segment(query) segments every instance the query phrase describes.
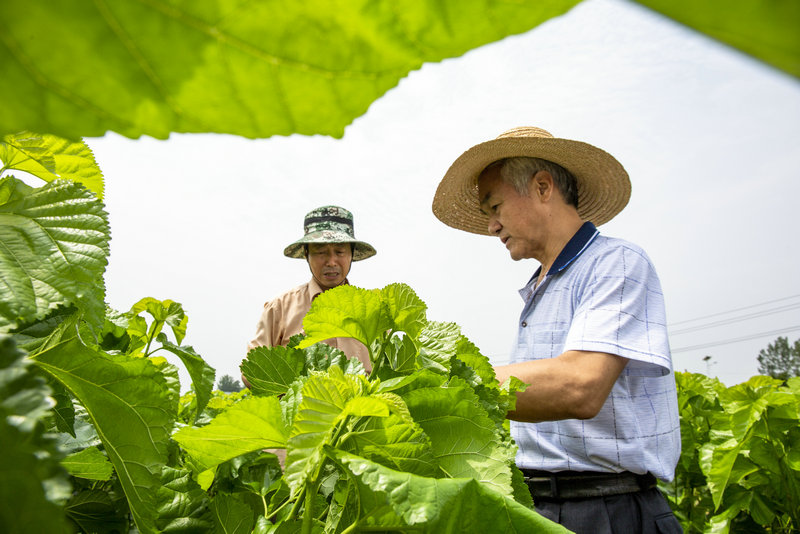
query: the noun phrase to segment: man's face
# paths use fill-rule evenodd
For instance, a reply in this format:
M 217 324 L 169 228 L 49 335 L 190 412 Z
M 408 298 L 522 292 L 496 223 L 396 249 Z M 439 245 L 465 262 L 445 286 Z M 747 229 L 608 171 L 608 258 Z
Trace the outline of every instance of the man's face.
M 489 217 L 488 230 L 490 234 L 498 236 L 509 251 L 511 257 L 514 261 L 525 258 L 540 258 L 544 248 L 541 202 L 535 192 L 534 184 L 530 182 L 528 195 L 522 195 L 511 185 L 505 182 L 501 176 L 499 167 L 493 167 L 481 175 L 478 182 L 478 194 L 481 210 Z
M 343 283 L 349 272 L 352 260 L 352 252 L 350 243 L 334 243 L 330 244 L 309 244 L 307 261 L 314 277 L 323 289 L 329 289 L 337 286 Z

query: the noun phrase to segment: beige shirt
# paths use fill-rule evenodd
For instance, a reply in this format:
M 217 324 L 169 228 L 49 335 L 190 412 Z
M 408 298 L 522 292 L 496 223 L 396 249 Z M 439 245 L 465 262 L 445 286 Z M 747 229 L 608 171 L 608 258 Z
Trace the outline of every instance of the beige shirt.
M 303 319 L 310 308 L 313 299 L 324 291 L 313 277 L 310 282 L 294 288 L 286 292 L 274 299 L 265 303 L 263 311 L 257 325 L 256 336 L 248 343 L 248 351 L 259 346 L 271 346 L 286 345 L 292 336 L 303 332 Z M 356 357 L 361 361 L 367 372 L 371 372 L 371 364 L 367 348 L 359 341 L 349 338 L 332 338 L 324 342 L 342 351 L 350 358 Z

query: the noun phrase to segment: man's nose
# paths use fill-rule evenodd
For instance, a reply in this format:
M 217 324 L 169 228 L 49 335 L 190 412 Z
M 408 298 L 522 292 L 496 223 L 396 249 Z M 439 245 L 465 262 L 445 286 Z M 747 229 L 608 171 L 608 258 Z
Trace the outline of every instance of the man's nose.
M 489 217 L 488 226 L 488 232 L 492 235 L 498 234 L 502 226 L 498 220 L 494 217 Z

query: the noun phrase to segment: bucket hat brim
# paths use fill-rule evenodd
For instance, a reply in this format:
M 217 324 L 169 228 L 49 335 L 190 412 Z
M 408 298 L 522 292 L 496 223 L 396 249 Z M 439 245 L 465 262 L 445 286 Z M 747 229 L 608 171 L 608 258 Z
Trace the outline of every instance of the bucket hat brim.
M 507 131 L 496 139 L 473 146 L 454 161 L 441 181 L 435 194 L 432 207 L 434 215 L 449 226 L 476 234 L 488 235 L 488 217 L 480 211 L 477 180 L 481 172 L 493 162 L 510 157 L 534 157 L 553 162 L 570 171 L 576 179 L 578 188 L 578 213 L 581 218 L 598 226 L 609 221 L 625 207 L 630 198 L 631 186 L 629 176 L 621 164 L 612 156 L 603 150 L 584 142 L 555 138 L 547 131 L 532 127 L 521 127 Z
M 305 259 L 305 245 L 312 243 L 318 244 L 341 243 L 351 243 L 354 245 L 353 254 L 353 261 L 359 261 L 370 257 L 376 255 L 376 250 L 366 242 L 355 240 L 347 234 L 343 232 L 320 231 L 307 234 L 299 240 L 291 244 L 284 249 L 284 255 L 291 258 Z

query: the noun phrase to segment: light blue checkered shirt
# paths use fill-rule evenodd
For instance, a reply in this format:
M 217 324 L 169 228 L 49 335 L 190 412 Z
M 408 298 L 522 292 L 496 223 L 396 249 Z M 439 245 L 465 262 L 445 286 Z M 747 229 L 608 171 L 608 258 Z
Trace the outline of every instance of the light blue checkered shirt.
M 664 303 L 659 281 L 650 260 L 641 248 L 623 240 L 601 236 L 592 223 L 585 223 L 563 250 L 540 285 L 535 286 L 538 271 L 520 292 L 525 304 L 518 326 L 518 335 L 511 363 L 555 357 L 568 350 L 598 351 L 623 356 L 629 361 L 597 416 L 587 420 L 574 419 L 537 423 L 511 422 L 512 435 L 519 446 L 516 462 L 519 467 L 549 471 L 586 471 L 650 473 L 665 481 L 671 481 L 680 452 L 680 432 L 676 389 L 667 335 Z

